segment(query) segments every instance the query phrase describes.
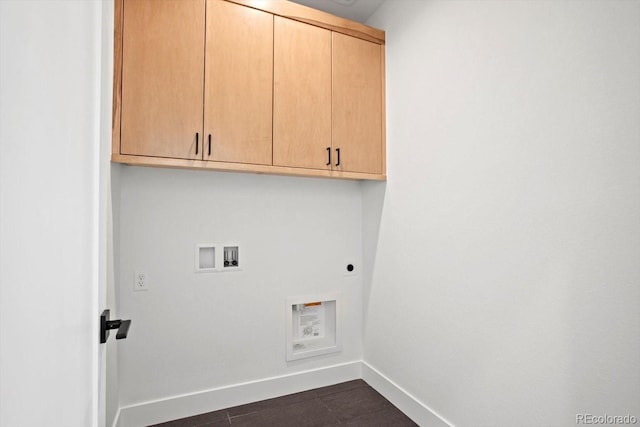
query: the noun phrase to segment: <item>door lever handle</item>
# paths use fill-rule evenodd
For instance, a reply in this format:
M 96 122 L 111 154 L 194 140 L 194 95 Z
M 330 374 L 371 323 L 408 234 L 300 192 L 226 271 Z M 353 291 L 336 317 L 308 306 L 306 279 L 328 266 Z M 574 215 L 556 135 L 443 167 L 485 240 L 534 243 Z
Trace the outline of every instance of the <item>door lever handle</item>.
M 109 330 L 113 329 L 117 329 L 116 339 L 122 339 L 126 338 L 131 324 L 131 320 L 123 320 L 119 319 L 115 320 L 110 320 L 110 310 L 106 309 L 108 310 L 104 310 L 100 317 L 100 343 L 106 343 L 107 339 L 109 335 Z

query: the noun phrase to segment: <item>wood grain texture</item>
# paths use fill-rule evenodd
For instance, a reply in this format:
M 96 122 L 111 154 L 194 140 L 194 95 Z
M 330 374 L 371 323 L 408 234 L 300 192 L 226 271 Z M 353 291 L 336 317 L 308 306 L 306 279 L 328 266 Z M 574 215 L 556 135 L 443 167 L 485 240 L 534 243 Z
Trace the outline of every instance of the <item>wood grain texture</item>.
M 331 31 L 312 26 L 293 20 L 276 16 L 274 32 L 274 132 L 273 148 L 274 165 L 320 169 L 329 169 L 327 147 L 331 147 Z
M 385 44 L 385 32 L 381 30 L 353 21 L 295 3 L 285 0 L 227 0 L 236 3 L 241 4 L 277 15 L 348 35 L 380 44 Z
M 176 158 L 200 158 L 202 154 L 202 127 L 205 15 L 205 0 L 135 0 L 124 2 L 123 18 L 122 87 L 121 153 Z M 199 153 L 195 155 L 196 133 L 199 133 Z
M 246 6 L 235 10 L 268 11 L 282 16 L 274 17 L 264 13 L 272 20 L 290 23 L 312 22 L 311 33 L 335 28 L 331 16 L 293 3 L 277 0 L 114 0 L 114 76 L 112 137 L 112 161 L 134 165 L 202 169 L 286 175 L 375 180 L 386 180 L 385 125 L 385 84 L 384 31 L 363 38 L 378 43 L 378 55 L 372 49 L 362 48 L 373 44 L 348 37 L 343 34 L 332 33 L 333 50 L 329 54 L 329 64 L 333 55 L 334 64 L 329 78 L 332 98 L 333 148 L 341 148 L 342 166 L 333 170 L 326 170 L 326 144 L 322 145 L 320 169 L 307 169 L 314 166 L 297 166 L 294 162 L 280 161 L 291 166 L 270 166 L 270 153 L 262 156 L 269 161 L 246 160 L 261 149 L 242 148 L 240 157 L 220 157 L 221 161 L 202 161 L 202 153 L 208 155 L 203 120 L 205 73 L 214 73 L 221 82 L 234 76 L 232 71 L 225 76 L 213 67 L 205 69 L 205 1 L 210 14 L 220 5 Z M 275 52 L 276 62 L 271 65 L 281 72 L 295 76 L 288 99 L 282 94 L 282 115 L 273 110 L 274 134 L 283 133 L 288 124 L 294 123 L 297 110 L 306 108 L 309 113 L 299 115 L 301 121 L 326 114 L 323 100 L 327 96 L 317 87 L 304 88 L 312 80 L 317 83 L 327 76 L 305 80 L 304 73 L 285 63 L 286 55 Z M 276 32 L 276 49 L 301 51 L 306 57 L 327 56 L 310 48 L 312 38 L 297 40 L 294 36 L 279 44 L 277 26 L 270 31 Z M 369 158 L 362 167 L 351 161 L 350 156 L 359 150 L 348 146 L 351 137 L 364 139 L 370 143 L 357 157 Z M 307 128 L 318 128 L 309 135 L 324 134 L 326 117 L 317 123 L 299 126 L 295 131 L 303 139 L 314 139 L 304 135 Z M 379 95 L 371 94 L 363 96 L 360 92 L 377 78 Z M 225 108 L 238 112 L 233 118 L 242 126 L 243 104 Z M 378 116 L 379 142 L 377 149 L 371 141 L 377 140 L 372 130 Z M 222 35 L 230 37 L 235 28 L 228 20 Z M 313 73 L 325 66 L 309 66 L 299 63 L 298 68 L 308 67 L 307 72 Z M 350 130 L 349 120 L 371 125 Z M 195 156 L 195 131 L 199 132 L 199 156 Z M 378 105 L 379 111 L 362 107 L 367 105 Z M 365 72 L 372 69 L 380 70 L 377 77 L 370 73 Z M 250 49 L 260 49 L 260 42 L 255 42 Z M 287 14 L 298 15 L 289 20 L 282 17 Z M 316 95 L 319 102 L 306 102 Z M 337 97 L 341 87 L 349 89 Z M 319 25 L 312 24 L 314 20 L 326 21 Z M 185 24 L 192 30 L 183 34 Z M 265 44 L 274 43 L 267 35 Z M 326 48 L 324 41 L 319 51 L 324 52 Z M 197 81 L 199 85 L 184 84 L 188 82 Z M 208 36 L 216 33 L 207 28 Z M 174 142 L 189 139 L 186 144 Z M 296 94 L 304 95 L 296 102 Z M 333 162 L 335 166 L 336 157 L 333 149 Z M 140 123 L 146 121 L 158 127 Z M 286 85 L 273 82 L 276 87 Z M 216 28 L 224 28 L 218 22 Z M 183 43 L 190 49 L 182 49 Z M 238 98 L 249 99 L 241 94 Z M 381 159 L 376 160 L 376 151 Z
M 207 160 L 263 164 L 272 164 L 273 39 L 273 16 L 265 12 L 236 4 L 218 0 L 207 0 L 207 27 L 204 118 L 205 136 L 211 135 L 211 156 L 207 145 L 205 155 Z
M 137 166 L 161 167 L 187 169 L 212 170 L 218 171 L 239 172 L 280 175 L 346 179 L 361 180 L 387 180 L 385 175 L 324 170 L 284 167 L 238 163 L 208 161 L 198 160 L 177 159 L 142 156 L 122 155 L 116 154 L 111 157 L 113 162 Z
M 381 126 L 381 174 L 386 176 L 386 61 L 385 46 L 381 44 L 381 62 L 380 66 L 381 78 Z
M 115 0 L 114 5 L 114 68 L 113 81 L 112 104 L 112 154 L 120 154 L 121 111 L 121 97 L 122 75 L 122 32 L 123 18 L 122 14 L 123 10 L 123 0 Z
M 340 171 L 382 174 L 382 119 L 382 77 L 381 73 L 382 53 L 383 46 L 335 32 L 333 37 L 332 86 L 332 105 L 333 149 L 340 149 L 340 165 L 336 167 Z

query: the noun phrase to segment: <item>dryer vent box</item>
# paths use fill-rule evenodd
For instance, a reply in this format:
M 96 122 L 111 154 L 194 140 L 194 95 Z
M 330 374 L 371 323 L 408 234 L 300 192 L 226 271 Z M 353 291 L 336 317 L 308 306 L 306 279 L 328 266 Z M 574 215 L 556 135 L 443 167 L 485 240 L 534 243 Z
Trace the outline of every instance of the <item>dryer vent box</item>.
M 291 361 L 340 351 L 341 347 L 338 338 L 338 317 L 337 304 L 338 298 L 334 295 L 325 295 L 323 296 L 296 298 L 289 298 L 286 303 L 287 315 L 287 353 L 286 360 Z

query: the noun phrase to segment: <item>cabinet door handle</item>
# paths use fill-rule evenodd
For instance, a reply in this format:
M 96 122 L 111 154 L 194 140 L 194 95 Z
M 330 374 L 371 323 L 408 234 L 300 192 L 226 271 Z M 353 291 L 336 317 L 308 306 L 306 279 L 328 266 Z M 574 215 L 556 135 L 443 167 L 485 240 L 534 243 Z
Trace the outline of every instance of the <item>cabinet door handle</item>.
M 328 162 L 326 164 L 328 167 L 331 163 L 331 147 L 327 147 L 328 157 Z
M 198 155 L 199 149 L 199 134 L 200 133 L 196 132 L 196 147 L 195 154 Z
M 208 156 L 211 156 L 211 134 L 209 134 L 208 137 Z
M 340 148 L 338 148 L 336 149 L 337 157 L 337 161 L 336 166 L 339 166 L 340 164 Z

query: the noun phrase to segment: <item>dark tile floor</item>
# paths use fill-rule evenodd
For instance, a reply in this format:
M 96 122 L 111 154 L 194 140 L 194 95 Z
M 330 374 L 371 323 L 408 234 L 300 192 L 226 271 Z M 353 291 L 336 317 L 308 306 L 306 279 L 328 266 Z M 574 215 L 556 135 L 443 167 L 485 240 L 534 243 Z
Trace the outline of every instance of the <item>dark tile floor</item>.
M 273 427 L 320 427 L 339 426 L 362 427 L 401 427 L 417 425 L 381 395 L 361 379 L 347 382 L 272 399 L 229 408 L 156 425 L 152 427 L 211 427 L 232 426 Z

